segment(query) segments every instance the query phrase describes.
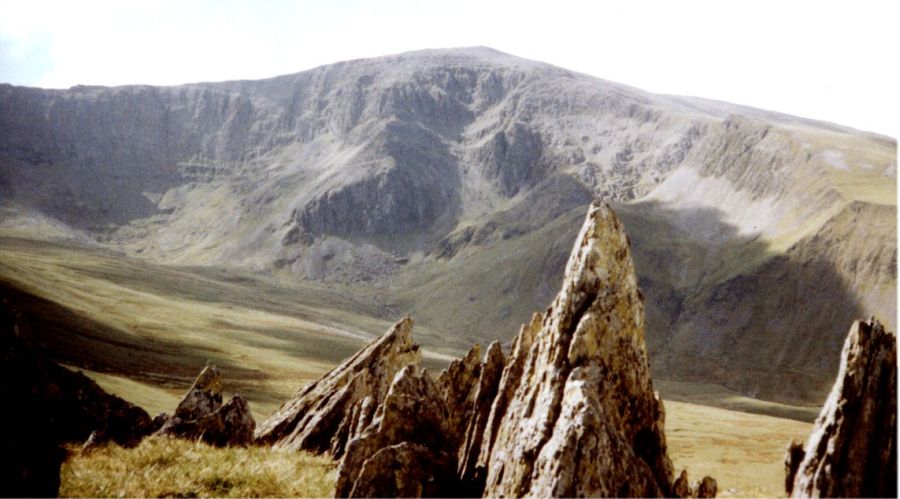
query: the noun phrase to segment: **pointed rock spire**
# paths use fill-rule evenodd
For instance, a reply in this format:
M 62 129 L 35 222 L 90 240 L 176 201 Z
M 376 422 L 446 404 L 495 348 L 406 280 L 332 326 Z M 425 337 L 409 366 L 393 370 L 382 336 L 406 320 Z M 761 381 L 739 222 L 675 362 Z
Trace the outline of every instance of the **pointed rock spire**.
M 671 495 L 673 468 L 668 456 L 663 428 L 664 414 L 661 402 L 653 390 L 644 340 L 644 310 L 625 231 L 607 204 L 592 204 L 566 267 L 562 289 L 547 312 L 523 361 L 521 376 L 502 385 L 501 392 L 509 397 L 505 411 L 497 410 L 494 415 L 502 415 L 487 464 L 486 496 L 648 496 Z M 504 404 L 499 393 L 496 403 Z

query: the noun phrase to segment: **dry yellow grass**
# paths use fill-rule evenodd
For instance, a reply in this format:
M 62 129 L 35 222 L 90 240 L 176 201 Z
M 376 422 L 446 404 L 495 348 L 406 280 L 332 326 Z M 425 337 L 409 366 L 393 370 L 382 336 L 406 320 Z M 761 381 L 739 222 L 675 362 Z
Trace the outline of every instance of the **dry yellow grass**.
M 85 454 L 76 450 L 62 467 L 60 497 L 323 497 L 333 495 L 337 466 L 330 459 L 299 452 L 292 452 L 260 447 L 247 447 L 215 448 L 204 444 L 165 438 L 149 438 L 132 450 L 110 445 Z
M 665 404 L 666 410 L 666 436 L 670 454 L 677 473 L 682 469 L 687 469 L 691 480 L 698 480 L 707 474 L 718 481 L 718 497 L 784 497 L 784 456 L 786 448 L 792 437 L 804 442 L 812 429 L 812 424 L 791 420 L 666 400 Z

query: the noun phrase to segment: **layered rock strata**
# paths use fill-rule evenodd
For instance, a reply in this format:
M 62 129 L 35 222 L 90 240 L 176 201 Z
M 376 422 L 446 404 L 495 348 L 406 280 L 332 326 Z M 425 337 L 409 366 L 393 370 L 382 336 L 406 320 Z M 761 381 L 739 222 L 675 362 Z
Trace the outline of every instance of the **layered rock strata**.
M 895 333 L 887 331 L 876 319 L 853 322 L 843 348 L 837 379 L 805 446 L 792 442 L 786 457 L 786 491 L 792 497 L 897 497 L 897 341 Z
M 476 495 L 483 489 L 486 476 L 486 470 L 484 466 L 479 464 L 479 457 L 484 444 L 490 418 L 491 410 L 496 398 L 501 379 L 505 366 L 505 359 L 499 342 L 493 342 L 488 348 L 482 366 L 471 410 L 471 415 L 466 430 L 465 437 L 459 452 L 458 474 L 460 478 L 463 495 L 471 496 Z
M 378 409 L 372 422 L 359 436 L 351 440 L 339 469 L 335 495 L 339 497 L 420 497 L 455 496 L 455 457 L 451 454 L 453 439 L 447 407 L 434 380 L 416 365 L 408 365 L 397 374 L 382 404 Z

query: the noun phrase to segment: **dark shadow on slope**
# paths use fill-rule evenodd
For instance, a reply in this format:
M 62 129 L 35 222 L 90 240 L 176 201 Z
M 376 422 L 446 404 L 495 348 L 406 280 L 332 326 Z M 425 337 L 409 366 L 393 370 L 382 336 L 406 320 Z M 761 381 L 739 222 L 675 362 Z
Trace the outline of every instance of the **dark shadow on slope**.
M 785 254 L 771 254 L 765 241 L 743 235 L 715 209 L 672 210 L 655 202 L 614 206 L 630 238 L 636 268 L 646 300 L 647 340 L 654 376 L 664 379 L 719 384 L 746 396 L 795 405 L 820 405 L 833 382 L 842 343 L 851 321 L 867 315 L 852 289 L 825 254 L 803 250 L 803 240 Z M 484 344 L 492 340 L 508 341 L 533 312 L 544 310 L 558 291 L 565 263 L 585 214 L 581 207 L 573 207 L 523 232 L 508 229 L 517 223 L 499 219 L 492 236 L 476 241 L 475 234 L 485 230 L 489 223 L 473 228 L 469 237 L 444 244 L 436 266 L 409 280 L 398 297 L 398 309 L 412 313 L 420 323 L 454 338 L 465 338 Z
M 228 376 L 229 388 L 244 393 L 258 392 L 260 382 L 268 378 L 267 373 L 235 364 L 215 350 L 199 348 L 169 340 L 161 336 L 150 338 L 133 335 L 90 319 L 68 308 L 18 289 L 8 282 L 0 282 L 0 299 L 7 301 L 21 311 L 28 322 L 33 340 L 56 362 L 84 369 L 121 376 L 169 389 L 187 389 L 203 367 L 209 363 L 219 366 Z
M 647 320 L 647 340 L 655 376 L 678 380 L 720 384 L 751 397 L 797 405 L 822 403 L 833 382 L 844 338 L 852 321 L 867 314 L 850 286 L 825 254 L 802 250 L 811 238 L 801 240 L 784 254 L 772 254 L 763 240 L 740 234 L 737 228 L 723 221 L 721 211 L 705 208 L 673 210 L 655 202 L 616 206 L 631 240 L 636 269 L 646 298 Z

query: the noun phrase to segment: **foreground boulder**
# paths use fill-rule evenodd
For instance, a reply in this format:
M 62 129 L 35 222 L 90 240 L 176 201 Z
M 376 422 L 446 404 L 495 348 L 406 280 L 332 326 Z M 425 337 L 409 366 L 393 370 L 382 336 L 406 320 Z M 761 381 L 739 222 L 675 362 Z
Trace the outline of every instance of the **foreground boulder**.
M 194 383 L 179 404 L 171 417 L 157 416 L 154 421 L 164 421 L 155 434 L 193 440 L 201 440 L 213 446 L 239 445 L 247 445 L 251 443 L 256 425 L 248 404 L 244 399 L 237 395 L 222 405 L 222 383 L 220 374 L 216 366 L 208 366 L 203 369 Z
M 786 459 L 786 492 L 793 497 L 897 497 L 897 428 L 896 424 L 897 374 L 897 356 L 896 335 L 885 330 L 879 322 L 873 319 L 866 322 L 858 321 L 853 324 L 843 347 L 837 380 L 816 422 L 812 433 L 805 446 L 793 442 L 789 448 Z
M 31 344 L 27 318 L 5 302 L 0 308 L 0 424 L 5 434 L 0 440 L 0 482 L 3 494 L 13 496 L 54 496 L 58 493 L 60 465 L 65 456 L 62 444 L 83 442 L 91 435 L 103 442 L 112 441 L 124 446 L 134 446 L 151 431 L 151 420 L 144 410 L 106 392 L 82 373 L 70 371 L 52 361 L 38 348 Z
M 533 344 L 525 356 L 521 374 L 501 388 L 509 399 L 497 424 L 498 431 L 489 455 L 485 495 L 497 497 L 540 496 L 653 496 L 672 495 L 673 469 L 667 454 L 663 406 L 652 386 L 644 337 L 644 309 L 624 229 L 608 205 L 592 204 L 566 267 L 563 288 L 543 318 L 539 332 L 530 327 L 521 334 L 534 335 Z
M 407 364 L 417 364 L 420 358 L 419 347 L 411 338 L 412 319 L 406 317 L 397 323 L 381 337 L 315 382 L 308 384 L 257 428 L 255 437 L 257 442 L 295 450 L 305 450 L 321 453 L 328 452 L 334 457 L 342 456 L 348 442 L 371 423 L 377 408 L 381 404 L 396 373 Z

